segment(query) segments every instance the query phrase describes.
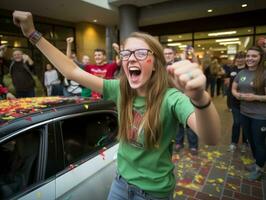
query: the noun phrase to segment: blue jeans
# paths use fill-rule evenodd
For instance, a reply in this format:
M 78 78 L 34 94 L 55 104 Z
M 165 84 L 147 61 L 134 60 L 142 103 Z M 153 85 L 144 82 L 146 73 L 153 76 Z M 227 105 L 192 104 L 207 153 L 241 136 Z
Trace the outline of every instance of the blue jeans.
M 240 108 L 234 106 L 230 107 L 232 108 L 233 121 L 232 130 L 231 142 L 235 144 L 237 144 L 238 143 L 242 124 L 241 123 L 241 116 L 242 114 L 240 112 Z M 242 142 L 246 144 L 247 144 L 247 137 L 244 133 L 244 132 L 243 130 L 242 138 Z
M 253 157 L 255 158 L 257 166 L 263 167 L 265 163 L 266 159 L 266 144 L 265 140 L 266 136 L 266 120 L 263 120 L 251 118 L 244 115 L 241 115 L 241 119 L 243 124 L 243 132 L 246 132 L 243 134 L 246 134 L 252 151 Z
M 117 175 L 113 182 L 108 196 L 108 200 L 173 200 L 173 194 L 171 193 L 168 198 L 157 198 L 152 196 L 136 186 L 129 184 L 121 175 Z
M 198 146 L 198 138 L 196 134 L 187 126 L 186 129 L 187 136 L 189 147 L 190 148 L 196 148 L 197 150 Z M 183 142 L 184 144 L 185 129 L 183 125 L 184 124 L 179 124 L 179 131 L 176 136 L 176 144 L 184 145 Z

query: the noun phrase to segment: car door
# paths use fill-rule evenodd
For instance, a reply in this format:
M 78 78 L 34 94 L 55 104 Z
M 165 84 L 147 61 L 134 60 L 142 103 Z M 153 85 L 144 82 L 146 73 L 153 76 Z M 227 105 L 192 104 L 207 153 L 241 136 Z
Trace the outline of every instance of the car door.
M 43 125 L 40 137 L 39 150 L 38 168 L 38 172 L 36 175 L 37 180 L 34 189 L 21 197 L 22 198 L 18 198 L 22 200 L 37 199 L 54 200 L 56 199 L 55 186 L 56 173 L 62 169 L 62 166 L 61 169 L 57 163 L 61 161 L 58 158 L 58 154 L 56 148 L 57 148 L 56 139 L 56 133 L 55 124 L 52 122 L 47 122 L 47 124 Z
M 1 161 L 0 170 L 0 199 L 48 199 L 55 199 L 55 181 L 45 183 L 40 175 L 42 170 L 41 167 L 43 163 L 44 148 L 45 140 L 45 126 L 36 126 L 28 127 L 23 130 L 19 130 L 10 135 L 6 138 L 0 141 L 0 157 Z
M 113 179 L 116 171 L 116 157 L 118 146 L 116 139 L 118 127 L 117 114 L 113 111 L 98 111 L 85 114 L 75 115 L 66 119 L 61 120 L 60 123 L 63 145 L 64 153 L 63 151 L 65 165 L 65 169 L 60 173 L 59 172 L 56 181 L 56 199 L 86 199 L 101 200 L 106 199 Z

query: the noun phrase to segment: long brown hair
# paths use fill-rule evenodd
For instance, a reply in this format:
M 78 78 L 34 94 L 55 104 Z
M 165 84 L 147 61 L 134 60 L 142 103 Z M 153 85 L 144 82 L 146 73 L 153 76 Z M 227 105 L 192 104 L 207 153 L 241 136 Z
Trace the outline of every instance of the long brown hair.
M 264 71 L 266 70 L 265 63 L 265 54 L 262 48 L 258 46 L 252 46 L 254 47 L 250 47 L 247 51 L 252 50 L 259 52 L 260 56 L 260 60 L 258 64 L 257 68 L 255 72 L 255 76 L 253 81 L 254 83 L 254 87 L 257 95 L 258 94 L 263 95 L 265 94 L 264 81 Z
M 154 59 L 154 70 L 147 84 L 146 98 L 146 102 L 145 113 L 143 119 L 143 127 L 145 138 L 145 147 L 151 148 L 158 144 L 162 134 L 160 116 L 161 105 L 166 91 L 168 87 L 168 78 L 167 73 L 165 68 L 166 64 L 163 53 L 163 49 L 160 43 L 153 37 L 145 33 L 134 32 L 125 40 L 124 45 L 129 38 L 136 38 L 141 40 L 145 42 L 149 46 L 153 53 Z M 129 140 L 129 136 L 133 122 L 133 102 L 137 95 L 136 90 L 132 89 L 129 84 L 126 76 L 124 70 L 122 70 L 120 81 L 121 100 L 120 105 L 120 123 L 118 137 L 120 140 L 128 142 Z

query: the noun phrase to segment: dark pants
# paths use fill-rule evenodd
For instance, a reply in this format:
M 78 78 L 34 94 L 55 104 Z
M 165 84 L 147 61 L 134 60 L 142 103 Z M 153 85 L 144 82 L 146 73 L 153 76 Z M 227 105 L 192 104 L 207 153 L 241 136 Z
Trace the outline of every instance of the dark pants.
M 241 117 L 240 108 L 233 106 L 232 107 L 233 122 L 232 129 L 232 133 L 231 142 L 235 144 L 237 144 L 238 143 L 241 130 L 241 125 L 242 127 L 241 121 Z M 247 144 L 247 137 L 244 133 L 244 130 L 242 136 L 242 142 L 246 144 Z
M 244 115 L 241 115 L 241 120 L 243 124 L 243 130 L 245 135 L 246 133 L 252 152 L 254 158 L 255 158 L 257 166 L 263 167 L 265 163 L 266 159 L 266 146 L 265 142 L 266 132 L 266 120 L 261 120 L 248 117 Z
M 210 79 L 210 87 L 211 97 L 214 97 L 215 92 L 216 84 L 217 79 L 215 77 L 211 76 Z
M 34 89 L 30 89 L 32 90 L 24 91 L 16 91 L 16 98 L 31 97 L 35 97 L 35 93 Z
M 222 85 L 222 78 L 217 78 L 216 81 L 216 95 L 219 96 L 221 91 Z
M 56 84 L 52 85 L 51 97 L 52 96 L 64 96 L 63 89 L 63 85 L 59 84 Z
M 190 148 L 196 148 L 197 150 L 198 146 L 198 138 L 196 134 L 187 126 L 186 129 L 187 136 L 189 147 Z M 185 132 L 185 128 L 184 128 L 183 124 L 179 124 L 179 130 L 176 136 L 176 144 L 178 144 L 183 145 L 184 141 Z

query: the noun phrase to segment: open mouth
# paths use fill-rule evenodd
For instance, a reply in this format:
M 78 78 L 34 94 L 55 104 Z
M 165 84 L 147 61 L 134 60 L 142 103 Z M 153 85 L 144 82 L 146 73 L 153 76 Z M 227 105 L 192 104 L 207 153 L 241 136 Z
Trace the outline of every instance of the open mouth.
M 129 69 L 129 73 L 131 77 L 136 77 L 140 75 L 141 73 L 141 72 L 140 68 L 136 67 L 130 67 Z

